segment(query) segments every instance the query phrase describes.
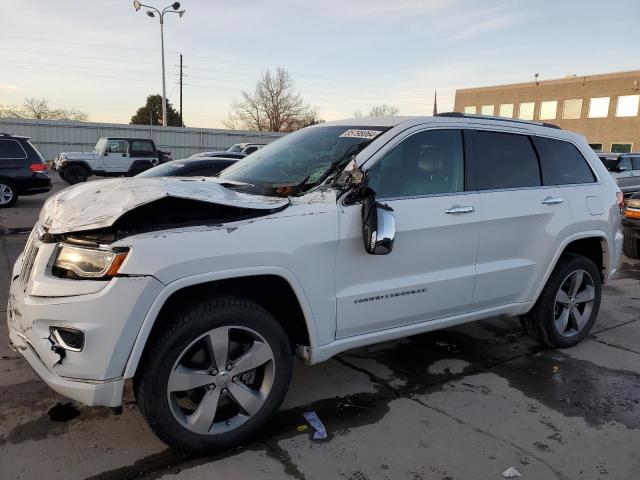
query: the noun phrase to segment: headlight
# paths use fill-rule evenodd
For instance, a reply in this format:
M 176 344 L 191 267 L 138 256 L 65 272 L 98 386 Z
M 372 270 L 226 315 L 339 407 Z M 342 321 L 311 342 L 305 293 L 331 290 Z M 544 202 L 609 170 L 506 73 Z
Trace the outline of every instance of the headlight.
M 129 252 L 115 252 L 110 250 L 94 249 L 74 246 L 63 244 L 59 248 L 56 258 L 53 265 L 53 274 L 60 277 L 67 278 L 80 278 L 103 279 L 110 278 L 117 275 L 119 269 Z

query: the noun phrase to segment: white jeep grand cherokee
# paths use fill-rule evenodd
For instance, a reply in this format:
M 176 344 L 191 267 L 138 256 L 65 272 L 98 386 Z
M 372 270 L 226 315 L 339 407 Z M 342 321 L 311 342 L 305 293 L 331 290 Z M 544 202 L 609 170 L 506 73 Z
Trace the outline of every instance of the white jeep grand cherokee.
M 217 178 L 134 178 L 97 181 L 69 188 L 49 199 L 13 271 L 8 312 L 10 339 L 44 381 L 61 394 L 89 405 L 121 406 L 124 382 L 131 378 L 139 407 L 158 437 L 177 449 L 201 452 L 226 447 L 246 440 L 278 409 L 289 387 L 294 352 L 309 364 L 324 361 L 344 350 L 499 315 L 521 316 L 525 330 L 551 347 L 569 347 L 581 341 L 593 326 L 600 304 L 602 283 L 615 271 L 621 248 L 619 188 L 583 137 L 542 124 L 449 114 L 436 117 L 364 119 L 319 124 L 287 135 L 226 170 Z

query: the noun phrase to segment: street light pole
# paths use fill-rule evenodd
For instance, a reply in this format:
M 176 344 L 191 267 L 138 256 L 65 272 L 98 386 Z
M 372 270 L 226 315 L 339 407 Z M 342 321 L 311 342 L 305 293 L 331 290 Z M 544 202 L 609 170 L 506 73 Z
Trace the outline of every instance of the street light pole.
M 164 17 L 165 13 L 178 13 L 180 18 L 184 15 L 185 10 L 179 10 L 180 6 L 180 2 L 175 2 L 165 8 L 161 11 L 156 8 L 155 7 L 143 4 L 137 0 L 133 0 L 133 6 L 137 12 L 142 7 L 148 8 L 147 15 L 152 18 L 158 15 L 159 19 L 161 34 L 161 46 L 162 68 L 162 123 L 165 128 L 167 125 L 167 116 L 166 93 L 165 65 L 164 44 L 164 32 L 163 34 Z

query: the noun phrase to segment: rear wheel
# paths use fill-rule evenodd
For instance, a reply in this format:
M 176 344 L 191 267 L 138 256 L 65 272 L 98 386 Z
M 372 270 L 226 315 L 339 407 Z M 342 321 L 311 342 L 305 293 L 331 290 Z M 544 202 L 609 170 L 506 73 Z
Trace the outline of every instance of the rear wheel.
M 0 180 L 0 208 L 6 208 L 11 206 L 17 202 L 18 196 L 17 189 L 13 183 L 6 180 Z
M 89 173 L 86 167 L 82 165 L 70 165 L 65 168 L 63 174 L 63 179 L 68 183 L 72 185 L 86 181 L 88 177 Z
M 158 337 L 147 354 L 136 378 L 136 395 L 141 411 L 156 434 L 167 444 L 179 450 L 197 453 L 208 452 L 236 445 L 249 439 L 270 417 L 279 407 L 288 389 L 292 370 L 292 351 L 288 337 L 278 322 L 263 308 L 249 300 L 238 297 L 224 296 L 191 304 L 183 309 L 171 326 Z
M 625 234 L 623 244 L 623 251 L 624 255 L 630 258 L 635 259 L 640 259 L 640 238 L 627 235 Z
M 597 316 L 600 304 L 602 287 L 600 273 L 592 261 L 579 255 L 567 254 L 558 263 L 532 310 L 522 317 L 522 323 L 525 330 L 535 338 L 551 347 L 563 348 L 575 345 L 586 337 L 593 325 Z

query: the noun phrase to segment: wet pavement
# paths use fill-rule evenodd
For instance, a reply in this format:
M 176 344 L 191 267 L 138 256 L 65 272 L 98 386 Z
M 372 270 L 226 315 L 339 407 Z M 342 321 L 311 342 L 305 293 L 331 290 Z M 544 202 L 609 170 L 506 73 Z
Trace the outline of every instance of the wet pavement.
M 4 321 L 0 335 L 0 479 L 134 479 L 286 478 L 305 479 L 500 479 L 507 468 L 514 466 L 525 479 L 640 479 L 640 263 L 624 259 L 618 277 L 605 286 L 600 315 L 588 340 L 569 350 L 546 350 L 522 333 L 518 319 L 498 318 L 350 351 L 320 365 L 308 367 L 297 362 L 291 391 L 278 415 L 261 435 L 241 448 L 202 458 L 190 458 L 172 453 L 150 432 L 129 393 L 121 416 L 106 408 L 91 408 L 76 404 L 52 392 L 39 380 L 22 359 L 8 348 Z M 8 266 L 21 250 L 26 235 L 0 235 L 0 283 L 8 285 Z M 313 440 L 311 428 L 304 429 L 303 412 L 316 411 L 328 431 L 327 440 Z M 0 292 L 0 317 L 5 318 L 6 286 Z

